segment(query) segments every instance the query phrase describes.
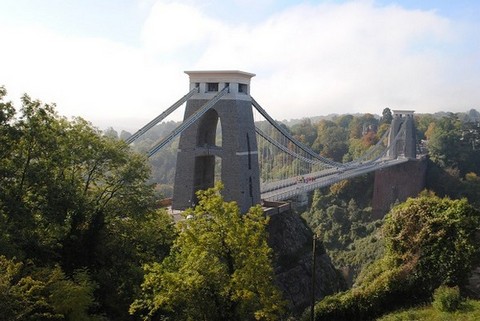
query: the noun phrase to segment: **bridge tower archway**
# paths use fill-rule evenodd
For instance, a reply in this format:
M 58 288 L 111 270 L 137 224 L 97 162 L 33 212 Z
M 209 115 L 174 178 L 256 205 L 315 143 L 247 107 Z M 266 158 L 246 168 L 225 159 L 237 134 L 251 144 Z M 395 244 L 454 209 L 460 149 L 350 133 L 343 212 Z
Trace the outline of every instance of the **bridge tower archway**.
M 173 195 L 172 209 L 183 210 L 195 204 L 196 200 L 195 192 L 201 189 L 213 187 L 215 180 L 215 164 L 217 159 L 221 160 L 221 169 L 220 180 L 224 183 L 223 198 L 228 201 L 236 201 L 239 205 L 242 212 L 247 212 L 249 207 L 260 203 L 260 190 L 258 154 L 251 98 L 249 94 L 250 81 L 254 74 L 238 71 L 186 71 L 190 78 L 190 89 L 198 88 L 198 92 L 187 101 L 184 120 L 193 114 L 221 90 L 228 86 L 228 92 L 204 115 L 181 134 L 177 156 L 177 162 Z M 221 125 L 221 146 L 217 133 L 219 121 Z

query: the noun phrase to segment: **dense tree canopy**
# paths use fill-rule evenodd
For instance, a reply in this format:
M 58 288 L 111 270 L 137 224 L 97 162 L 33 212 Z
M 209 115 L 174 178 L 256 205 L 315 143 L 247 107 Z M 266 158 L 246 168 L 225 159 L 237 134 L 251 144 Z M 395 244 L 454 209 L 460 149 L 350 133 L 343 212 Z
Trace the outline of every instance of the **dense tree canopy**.
M 383 244 L 376 235 L 381 222 L 372 219 L 371 200 L 374 188 L 366 188 L 366 186 L 373 186 L 373 175 L 365 175 L 348 180 L 344 180 L 325 188 L 313 192 L 311 207 L 301 215 L 315 234 L 319 237 L 336 267 L 348 270 L 350 275 L 349 282 L 353 282 L 359 271 L 383 253 Z M 358 189 L 363 189 L 363 193 L 357 193 Z
M 427 140 L 427 146 L 431 161 L 429 162 L 427 178 L 427 187 L 442 196 L 449 196 L 455 198 L 465 197 L 473 204 L 480 205 L 480 186 L 478 178 L 480 174 L 480 149 L 476 147 L 480 145 L 480 125 L 475 118 L 476 110 L 472 110 L 467 114 L 455 114 L 449 113 L 438 119 L 434 118 L 430 115 L 424 115 L 418 118 L 418 129 L 422 128 L 426 128 L 424 136 Z
M 428 301 L 435 289 L 441 285 L 463 285 L 468 277 L 473 267 L 478 261 L 480 246 L 475 236 L 480 222 L 480 212 L 474 208 L 465 200 L 452 200 L 448 198 L 440 198 L 431 194 L 425 194 L 416 199 L 410 199 L 406 202 L 395 207 L 387 217 L 383 228 L 386 246 L 384 256 L 366 269 L 353 289 L 327 298 L 316 305 L 316 320 L 361 320 L 368 319 L 396 308 Z
M 461 130 L 462 122 L 454 115 L 452 114 L 448 117 L 444 117 L 438 121 L 430 125 L 428 131 L 428 145 L 430 157 L 436 162 L 443 166 L 450 167 L 457 167 L 459 164 L 459 157 L 462 157 L 462 148 L 460 139 L 461 137 Z
M 292 126 L 291 130 L 294 134 L 294 137 L 303 143 L 309 146 L 311 146 L 314 142 L 317 137 L 318 133 L 316 128 L 315 126 L 309 118 L 305 118 L 307 119 L 304 119 L 298 124 Z
M 343 156 L 348 150 L 347 141 L 347 136 L 348 132 L 343 128 L 339 126 L 335 123 L 331 121 L 321 120 L 317 126 L 318 128 L 318 132 L 317 137 L 312 146 L 314 150 L 319 152 L 323 156 L 332 159 L 336 161 L 341 161 Z
M 259 207 L 241 217 L 236 205 L 222 201 L 218 188 L 202 192 L 200 205 L 186 213 L 189 218 L 175 227 L 169 215 L 163 210 L 155 210 L 155 187 L 147 182 L 156 182 L 157 195 L 171 193 L 176 154 L 175 143 L 151 159 L 153 175 L 144 157 L 135 153 L 121 140 L 129 135 L 110 128 L 103 133 L 81 118 L 67 119 L 56 114 L 54 104 L 44 104 L 25 95 L 17 112 L 12 103 L 4 100 L 6 89 L 0 86 L 0 320 L 128 320 L 169 318 L 173 320 L 275 320 L 283 313 L 280 296 L 272 281 L 271 251 L 266 244 L 265 220 Z M 312 228 L 321 235 L 336 263 L 352 262 L 358 267 L 380 255 L 385 255 L 362 274 L 355 290 L 328 298 L 317 306 L 317 317 L 352 320 L 382 313 L 384 309 L 413 299 L 424 300 L 440 284 L 462 284 L 478 253 L 478 244 L 473 241 L 473 232 L 479 223 L 478 212 L 464 200 L 454 200 L 427 195 L 395 208 L 387 219 L 383 231 L 384 238 L 377 243 L 379 222 L 371 222 L 368 197 L 371 175 L 337 184 L 314 195 L 312 208 L 303 215 Z M 417 115 L 417 137 L 427 140 L 431 158 L 428 177 L 429 187 L 442 196 L 467 197 L 472 204 L 480 205 L 480 114 L 474 109 L 465 114 Z M 378 141 L 387 128 L 391 113 L 386 107 L 380 120 L 370 114 L 360 116 L 344 115 L 315 122 L 305 119 L 290 128 L 282 124 L 287 131 L 320 154 L 337 161 L 355 159 Z M 143 153 L 176 125 L 172 122 L 157 126 L 135 143 L 134 149 Z M 267 169 L 275 178 L 290 173 L 290 165 L 284 162 L 281 167 Z M 274 152 L 260 149 L 262 155 Z M 385 243 L 385 251 L 377 251 Z M 361 188 L 364 197 L 357 197 Z

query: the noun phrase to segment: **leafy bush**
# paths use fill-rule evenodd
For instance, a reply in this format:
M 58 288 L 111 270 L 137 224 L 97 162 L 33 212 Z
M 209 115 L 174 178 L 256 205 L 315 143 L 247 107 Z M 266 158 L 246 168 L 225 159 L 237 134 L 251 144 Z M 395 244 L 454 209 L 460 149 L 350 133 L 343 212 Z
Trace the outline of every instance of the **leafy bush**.
M 432 306 L 436 309 L 443 312 L 452 312 L 458 310 L 462 302 L 462 297 L 461 299 L 460 291 L 458 286 L 452 287 L 445 286 L 441 286 L 434 291 Z
M 478 259 L 479 245 L 475 239 L 476 228 L 480 223 L 480 212 L 472 207 L 465 199 L 459 200 L 443 199 L 431 194 L 426 194 L 416 199 L 410 199 L 394 208 L 387 218 L 384 228 L 386 247 L 386 255 L 398 260 L 398 264 L 414 266 L 414 276 L 422 285 L 423 289 L 431 294 L 438 287 L 443 284 L 452 285 L 461 284 L 466 281 L 473 266 Z
M 466 200 L 441 199 L 431 194 L 426 194 L 416 199 L 409 199 L 406 203 L 396 206 L 387 217 L 383 229 L 386 247 L 384 256 L 369 267 L 360 276 L 356 287 L 349 291 L 326 298 L 316 305 L 315 320 L 368 320 L 390 311 L 400 308 L 428 302 L 434 290 L 441 285 L 461 285 L 468 277 L 469 273 L 478 259 L 479 245 L 475 238 L 475 232 L 480 223 L 480 212 L 469 205 Z M 439 294 L 445 302 L 445 306 L 455 307 L 455 295 Z
M 413 320 L 422 321 L 476 321 L 480 320 L 480 301 L 466 299 L 468 300 L 463 301 L 459 310 L 452 312 L 443 312 L 438 310 L 431 306 L 421 306 L 406 310 L 397 311 L 377 319 L 377 321 L 409 321 Z

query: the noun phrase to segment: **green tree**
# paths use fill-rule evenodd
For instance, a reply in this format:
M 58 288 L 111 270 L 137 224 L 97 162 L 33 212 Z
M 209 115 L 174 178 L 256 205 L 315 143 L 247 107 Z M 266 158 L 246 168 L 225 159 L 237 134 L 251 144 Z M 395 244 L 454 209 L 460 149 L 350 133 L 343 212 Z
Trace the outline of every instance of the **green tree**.
M 392 113 L 390 109 L 391 108 L 385 107 L 382 112 L 382 116 L 380 122 L 380 124 L 391 124 L 391 123 L 393 119 Z
M 143 315 L 144 320 L 158 319 L 187 320 L 277 320 L 281 312 L 282 301 L 279 292 L 273 284 L 273 271 L 271 261 L 271 250 L 267 244 L 265 228 L 268 220 L 264 217 L 260 207 L 252 207 L 248 213 L 241 215 L 235 202 L 224 202 L 220 194 L 221 185 L 217 184 L 215 188 L 198 192 L 199 204 L 192 210 L 185 211 L 186 219 L 178 223 L 178 237 L 175 241 L 169 257 L 161 263 L 150 264 L 145 267 L 147 272 L 142 288 L 142 296 L 131 305 L 131 312 Z
M 459 163 L 459 158 L 462 157 L 463 152 L 461 144 L 461 127 L 462 125 L 458 118 L 454 114 L 450 114 L 449 117 L 445 117 L 430 126 L 427 132 L 429 153 L 432 160 L 443 167 L 458 167 Z

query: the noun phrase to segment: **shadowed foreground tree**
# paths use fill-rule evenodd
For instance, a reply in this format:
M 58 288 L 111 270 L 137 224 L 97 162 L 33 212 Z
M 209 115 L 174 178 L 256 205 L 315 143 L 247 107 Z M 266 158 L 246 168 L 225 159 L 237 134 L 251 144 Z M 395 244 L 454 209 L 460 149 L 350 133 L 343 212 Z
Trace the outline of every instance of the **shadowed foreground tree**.
M 142 287 L 142 296 L 131 305 L 131 312 L 142 315 L 144 320 L 277 320 L 282 310 L 282 302 L 280 294 L 274 284 L 274 277 L 271 260 L 271 250 L 268 246 L 265 228 L 268 220 L 263 216 L 262 210 L 259 206 L 251 208 L 245 215 L 240 214 L 238 206 L 235 202 L 224 202 L 220 194 L 222 186 L 219 184 L 214 188 L 198 192 L 199 204 L 192 210 L 188 210 L 185 214 L 186 219 L 178 223 L 179 236 L 175 241 L 170 254 L 163 262 L 146 265 L 146 274 Z
M 22 96 L 22 106 L 17 114 L 11 102 L 2 102 L 7 91 L 0 86 L 0 255 L 13 264 L 21 264 L 28 267 L 21 270 L 14 278 L 42 282 L 49 279 L 41 271 L 58 271 L 64 278 L 63 286 L 55 290 L 57 298 L 68 298 L 81 292 L 74 290 L 75 278 L 81 275 L 92 284 L 92 300 L 85 309 L 89 313 L 106 316 L 113 320 L 131 320 L 128 309 L 143 279 L 143 264 L 160 260 L 168 253 L 173 235 L 169 217 L 165 212 L 155 211 L 154 207 L 153 188 L 145 183 L 149 176 L 149 169 L 143 156 L 133 153 L 124 142 L 104 135 L 85 120 L 78 118 L 68 120 L 56 114 L 54 105 L 45 104 L 26 95 Z M 31 291 L 18 292 L 20 301 L 39 303 L 43 296 L 29 296 Z M 70 320 L 81 320 L 70 316 L 57 309 L 60 317 Z M 21 315 L 10 315 L 9 320 L 27 320 Z M 44 291 L 47 297 L 54 295 Z
M 70 278 L 66 277 L 59 267 L 35 269 L 27 265 L 9 260 L 4 256 L 0 256 L 0 321 L 23 320 L 59 321 L 63 320 L 76 321 L 102 321 L 109 320 L 102 316 L 92 314 L 89 310 L 95 304 L 94 293 L 96 286 L 86 271 L 79 270 Z

